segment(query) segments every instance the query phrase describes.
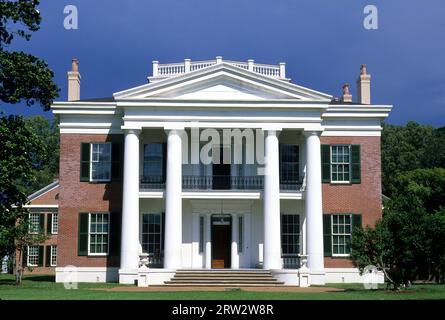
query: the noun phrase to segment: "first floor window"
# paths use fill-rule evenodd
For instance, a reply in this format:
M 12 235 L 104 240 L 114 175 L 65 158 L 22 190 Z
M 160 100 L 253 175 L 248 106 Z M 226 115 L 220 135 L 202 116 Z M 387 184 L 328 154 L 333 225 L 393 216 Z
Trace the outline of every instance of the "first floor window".
M 53 245 L 52 244 L 50 251 L 50 266 L 56 266 L 57 264 L 57 246 Z
M 104 255 L 108 254 L 109 242 L 109 213 L 89 213 L 89 254 L 94 255 Z
M 143 251 L 149 254 L 152 258 L 151 263 L 154 265 L 160 265 L 163 254 L 163 215 L 159 213 L 149 213 L 147 214 L 143 214 L 142 219 L 142 247 Z
M 283 214 L 281 218 L 281 226 L 282 248 L 282 255 L 296 255 L 300 253 L 300 226 L 299 215 L 293 214 Z
M 27 251 L 27 265 L 30 266 L 38 266 L 39 262 L 39 246 L 28 246 Z
M 350 182 L 351 160 L 351 145 L 331 145 L 331 181 L 336 182 Z
M 332 220 L 332 254 L 337 256 L 348 255 L 351 253 L 351 247 L 350 242 L 351 244 L 352 222 L 352 218 L 350 214 L 336 214 L 331 216 Z
M 111 181 L 111 176 L 111 143 L 91 143 L 91 164 L 90 181 Z
M 52 214 L 51 217 L 51 233 L 53 234 L 57 234 L 58 232 L 58 214 Z
M 30 213 L 29 216 L 29 233 L 34 234 L 38 234 L 40 230 L 40 214 L 36 213 Z

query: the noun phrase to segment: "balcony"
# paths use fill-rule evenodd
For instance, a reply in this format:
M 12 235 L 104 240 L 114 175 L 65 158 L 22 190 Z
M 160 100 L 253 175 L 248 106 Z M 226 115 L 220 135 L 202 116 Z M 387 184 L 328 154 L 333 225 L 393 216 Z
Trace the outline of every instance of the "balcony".
M 264 185 L 264 176 L 240 176 L 218 175 L 183 175 L 182 180 L 182 189 L 185 191 L 219 191 L 226 190 L 237 191 L 258 191 L 263 189 Z M 140 181 L 140 190 L 142 191 L 161 190 L 165 188 L 165 178 L 162 176 L 143 176 Z M 280 180 L 280 190 L 283 192 L 294 192 L 301 191 L 303 185 L 302 181 L 296 180 Z

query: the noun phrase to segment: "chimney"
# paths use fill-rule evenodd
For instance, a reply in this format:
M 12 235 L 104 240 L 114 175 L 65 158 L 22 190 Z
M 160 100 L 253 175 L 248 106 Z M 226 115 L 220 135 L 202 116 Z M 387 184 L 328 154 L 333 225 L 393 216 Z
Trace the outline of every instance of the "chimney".
M 366 66 L 367 65 L 363 64 L 361 66 L 361 70 L 360 75 L 357 81 L 357 89 L 358 103 L 363 104 L 371 104 L 371 90 L 370 85 L 371 75 L 367 74 Z
M 81 76 L 78 69 L 79 69 L 79 62 L 76 58 L 72 58 L 72 67 L 71 71 L 68 72 L 68 101 L 75 101 L 80 100 L 80 88 Z
M 352 102 L 352 95 L 350 93 L 350 85 L 348 84 L 344 84 L 342 88 L 343 88 L 343 92 L 342 101 L 345 102 L 349 103 Z

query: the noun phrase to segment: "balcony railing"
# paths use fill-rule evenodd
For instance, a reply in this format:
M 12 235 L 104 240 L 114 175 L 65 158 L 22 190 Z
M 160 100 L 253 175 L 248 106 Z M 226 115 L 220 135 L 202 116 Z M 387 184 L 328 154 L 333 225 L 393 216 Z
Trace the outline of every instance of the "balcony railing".
M 286 269 L 299 269 L 301 265 L 299 255 L 291 254 L 283 254 L 282 256 L 283 264 L 283 268 Z
M 264 187 L 264 176 L 240 176 L 218 175 L 184 175 L 182 178 L 182 189 L 186 191 L 213 190 L 262 190 Z M 165 188 L 165 178 L 162 176 L 142 176 L 140 183 L 140 190 L 157 190 Z M 295 180 L 282 180 L 280 183 L 280 190 L 284 192 L 291 192 L 302 191 L 302 182 Z

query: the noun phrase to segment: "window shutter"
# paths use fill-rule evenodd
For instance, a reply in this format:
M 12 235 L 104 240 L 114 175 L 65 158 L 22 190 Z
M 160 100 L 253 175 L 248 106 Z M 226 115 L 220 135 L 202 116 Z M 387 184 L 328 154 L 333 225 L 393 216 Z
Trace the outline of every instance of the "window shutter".
M 45 248 L 46 254 L 45 265 L 46 267 L 50 267 L 51 265 L 51 246 L 46 246 Z
M 296 145 L 296 154 L 297 162 L 296 166 L 297 180 L 300 181 L 300 150 L 299 145 Z
M 352 214 L 352 227 L 353 229 L 357 227 L 362 228 L 362 215 L 360 214 Z
M 88 253 L 88 220 L 89 214 L 87 213 L 80 213 L 79 216 L 78 237 L 78 256 L 86 256 Z
M 28 247 L 26 246 L 24 246 L 23 253 L 22 262 L 22 266 L 23 268 L 27 267 L 28 257 Z
M 83 182 L 87 182 L 89 181 L 90 169 L 90 143 L 81 143 L 80 168 L 80 181 Z
M 47 214 L 47 226 L 46 231 L 47 229 L 47 234 L 52 234 L 52 214 Z
M 322 164 L 321 162 L 322 168 L 322 182 L 325 183 L 330 183 L 331 181 L 331 150 L 330 145 L 321 145 L 321 158 Z
M 360 149 L 360 145 L 352 145 L 351 148 L 351 168 L 352 166 L 351 182 L 354 184 L 360 184 L 361 182 L 361 162 Z
M 110 230 L 109 235 L 110 251 L 109 249 L 110 255 L 116 256 L 119 256 L 120 248 L 120 242 L 121 236 L 120 238 L 121 230 L 121 213 L 118 213 L 114 212 L 116 213 L 111 213 L 109 214 L 109 218 Z
M 44 234 L 45 232 L 45 214 L 40 214 L 39 217 L 39 233 L 40 233 Z
M 38 261 L 38 266 L 41 267 L 43 266 L 44 256 L 44 246 L 39 246 Z
M 120 143 L 113 143 L 112 146 L 112 168 L 111 166 L 112 174 L 112 180 L 119 180 L 121 176 L 121 147 Z
M 332 236 L 331 215 L 323 215 L 323 230 L 324 238 L 323 236 L 324 250 L 324 256 L 328 257 L 333 255 L 332 254 Z

